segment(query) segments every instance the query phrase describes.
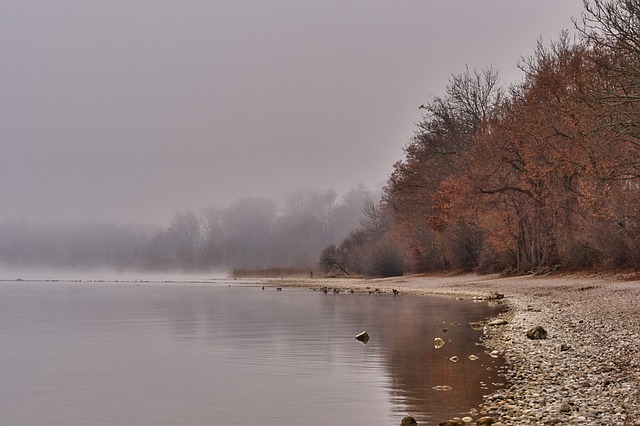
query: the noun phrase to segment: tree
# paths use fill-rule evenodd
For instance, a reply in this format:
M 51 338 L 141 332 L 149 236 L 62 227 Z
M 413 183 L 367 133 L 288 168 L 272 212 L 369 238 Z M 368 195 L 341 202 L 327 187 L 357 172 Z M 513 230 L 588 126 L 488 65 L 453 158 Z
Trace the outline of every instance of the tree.
M 444 220 L 460 217 L 468 218 L 474 215 L 484 234 L 487 252 L 504 254 L 502 258 L 511 259 L 508 266 L 518 271 L 538 270 L 548 268 L 560 262 L 562 247 L 573 231 L 578 203 L 578 182 L 585 172 L 584 149 L 586 124 L 582 117 L 582 108 L 573 93 L 580 90 L 585 69 L 583 46 L 572 44 L 565 33 L 548 48 L 539 43 L 533 56 L 525 60 L 522 66 L 527 76 L 520 86 L 513 88 L 509 100 L 504 102 L 474 140 L 474 149 L 469 152 L 464 202 L 446 194 L 453 190 L 462 191 L 460 180 L 440 189 L 439 198 L 443 200 L 439 219 Z
M 590 57 L 593 64 L 594 76 L 591 83 L 582 94 L 584 102 L 597 112 L 598 136 L 599 140 L 608 140 L 608 146 L 601 152 L 607 154 L 601 163 L 601 178 L 611 180 L 640 180 L 640 1 L 636 0 L 613 1 L 609 0 L 586 1 L 581 23 L 575 22 L 577 27 L 593 53 Z
M 375 209 L 380 199 L 380 195 L 372 192 L 367 189 L 361 183 L 342 197 L 340 203 L 336 205 L 331 214 L 329 226 L 331 241 L 338 241 L 347 237 L 350 232 L 362 225 L 362 221 L 366 219 L 367 213 L 363 212 L 369 204 Z
M 385 189 L 385 201 L 393 213 L 394 226 L 391 232 L 398 241 L 403 241 L 411 255 L 413 271 L 425 271 L 444 268 L 452 262 L 446 261 L 445 252 L 454 253 L 458 251 L 443 247 L 451 241 L 439 238 L 438 233 L 442 231 L 428 221 L 434 217 L 434 195 L 442 183 L 450 177 L 462 174 L 467 166 L 462 159 L 473 146 L 474 137 L 502 101 L 504 94 L 497 71 L 491 68 L 484 71 L 471 70 L 467 69 L 461 74 L 452 76 L 447 87 L 445 97 L 435 97 L 425 106 L 421 106 L 425 112 L 412 139 L 405 148 L 405 159 L 395 164 L 394 169 Z M 455 226 L 448 222 L 445 226 Z M 474 225 L 466 224 L 467 228 Z
M 347 252 L 343 246 L 339 247 L 333 244 L 326 247 L 321 253 L 319 265 L 323 271 L 331 275 L 343 274 L 350 275 L 349 271 L 347 269 Z
M 585 11 L 580 22 L 575 23 L 592 52 L 591 59 L 594 76 L 590 84 L 581 95 L 584 103 L 594 111 L 593 118 L 597 126 L 592 135 L 592 155 L 595 160 L 590 166 L 589 180 L 584 181 L 584 191 L 590 196 L 583 199 L 583 205 L 593 213 L 592 224 L 594 230 L 591 244 L 612 254 L 610 261 L 616 264 L 640 264 L 640 256 L 632 254 L 639 252 L 640 216 L 637 206 L 640 201 L 640 0 L 611 1 L 607 0 L 585 1 Z
M 388 229 L 388 215 L 384 215 L 383 207 L 380 203 L 376 203 L 371 199 L 365 199 L 361 211 L 362 218 L 359 221 L 359 229 L 372 237 L 376 238 L 385 233 Z

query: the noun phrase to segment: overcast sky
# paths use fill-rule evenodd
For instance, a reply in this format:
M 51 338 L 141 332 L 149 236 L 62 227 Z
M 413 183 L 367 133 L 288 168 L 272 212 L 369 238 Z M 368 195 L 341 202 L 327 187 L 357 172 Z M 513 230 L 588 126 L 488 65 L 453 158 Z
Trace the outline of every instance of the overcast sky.
M 499 69 L 505 84 L 519 79 L 518 58 L 531 54 L 538 38 L 553 39 L 582 12 L 582 0 L 438 0 L 226 0 L 0 0 L 0 222 L 11 218 L 48 223 L 54 221 L 168 224 L 176 211 L 198 211 L 207 206 L 224 206 L 245 195 L 279 198 L 298 188 L 346 191 L 361 182 L 371 190 L 382 186 L 421 117 L 418 106 L 443 91 L 450 74 L 491 65 Z

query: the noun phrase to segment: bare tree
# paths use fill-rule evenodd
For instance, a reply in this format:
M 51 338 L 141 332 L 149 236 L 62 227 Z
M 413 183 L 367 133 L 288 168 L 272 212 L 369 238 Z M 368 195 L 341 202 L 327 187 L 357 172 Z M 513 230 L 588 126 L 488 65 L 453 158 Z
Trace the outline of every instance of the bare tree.
M 359 222 L 360 227 L 363 231 L 372 236 L 378 236 L 385 232 L 387 229 L 385 222 L 386 222 L 379 203 L 375 203 L 372 199 L 366 199 L 361 210 L 362 214 L 362 217 Z
M 197 216 L 191 212 L 185 213 L 177 213 L 173 218 L 167 232 L 167 236 L 177 255 L 182 262 L 192 266 L 197 261 L 203 247 L 204 238 L 200 223 Z

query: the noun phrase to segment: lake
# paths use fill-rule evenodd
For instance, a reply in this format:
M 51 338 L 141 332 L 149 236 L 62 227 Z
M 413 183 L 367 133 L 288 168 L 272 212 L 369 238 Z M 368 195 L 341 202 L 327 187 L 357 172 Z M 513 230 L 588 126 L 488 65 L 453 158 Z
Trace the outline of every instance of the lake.
M 235 282 L 196 283 L 12 282 L 0 282 L 0 424 L 33 426 L 142 425 L 352 425 L 382 426 L 399 425 L 403 416 L 413 415 L 421 425 L 434 424 L 455 416 L 463 417 L 482 402 L 482 396 L 500 387 L 502 359 L 490 357 L 478 343 L 481 332 L 470 328 L 469 322 L 484 320 L 503 309 L 498 305 L 439 297 L 324 293 L 309 290 L 262 288 Z M 354 339 L 355 335 L 366 330 L 371 338 L 366 345 Z M 433 339 L 441 338 L 445 345 L 436 350 Z

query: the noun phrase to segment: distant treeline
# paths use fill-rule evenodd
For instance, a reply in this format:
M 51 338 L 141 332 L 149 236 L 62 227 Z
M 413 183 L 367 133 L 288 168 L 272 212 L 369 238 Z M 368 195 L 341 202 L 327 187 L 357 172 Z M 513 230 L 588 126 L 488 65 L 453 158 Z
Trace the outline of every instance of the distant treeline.
M 188 212 L 177 212 L 166 229 L 150 226 L 97 224 L 73 225 L 31 224 L 19 221 L 10 221 L 0 224 L 0 264 L 13 268 L 48 268 L 73 269 L 106 268 L 117 270 L 155 271 L 247 270 L 267 268 L 299 266 L 307 273 L 316 266 L 322 249 L 332 242 L 342 239 L 359 224 L 364 204 L 376 204 L 381 197 L 360 186 L 352 190 L 339 200 L 335 191 L 319 191 L 301 190 L 288 195 L 281 201 L 264 198 L 243 198 L 227 208 L 207 208 L 200 213 Z
M 586 0 L 582 20 L 574 22 L 578 35 L 572 40 L 566 32 L 548 46 L 540 41 L 532 56 L 521 59 L 524 80 L 506 89 L 493 69 L 466 71 L 451 78 L 444 97 L 435 97 L 420 107 L 425 113 L 405 151 L 404 159 L 396 163 L 377 211 L 384 226 L 369 232 L 359 230 L 337 245 L 328 246 L 321 257 L 326 269 L 346 273 L 366 271 L 385 275 L 440 270 L 518 271 L 547 271 L 559 268 L 640 268 L 640 0 L 612 1 Z M 379 259 L 363 269 L 363 256 Z

